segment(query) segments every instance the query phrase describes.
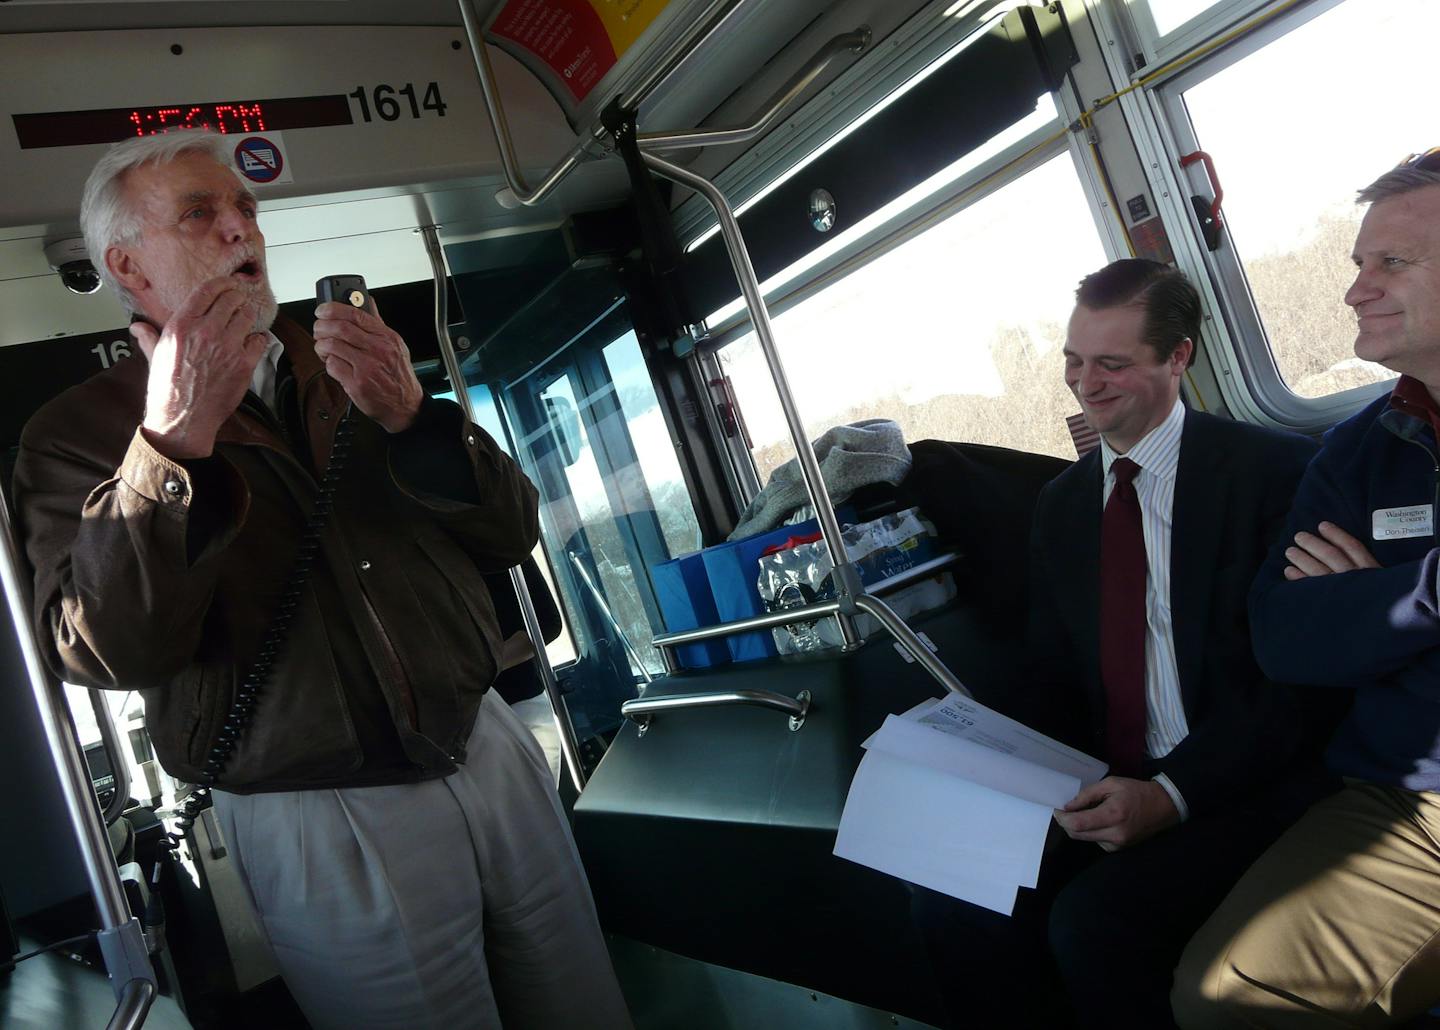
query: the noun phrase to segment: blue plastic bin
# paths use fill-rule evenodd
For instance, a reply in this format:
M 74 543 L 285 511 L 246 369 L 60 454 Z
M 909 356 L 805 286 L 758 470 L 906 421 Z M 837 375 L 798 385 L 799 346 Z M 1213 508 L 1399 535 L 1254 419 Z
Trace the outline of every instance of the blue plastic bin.
M 651 570 L 656 596 L 667 631 L 676 632 L 720 623 L 701 551 L 692 554 L 654 565 Z M 724 641 L 719 639 L 681 646 L 674 651 L 682 668 L 705 668 L 727 663 L 732 659 Z

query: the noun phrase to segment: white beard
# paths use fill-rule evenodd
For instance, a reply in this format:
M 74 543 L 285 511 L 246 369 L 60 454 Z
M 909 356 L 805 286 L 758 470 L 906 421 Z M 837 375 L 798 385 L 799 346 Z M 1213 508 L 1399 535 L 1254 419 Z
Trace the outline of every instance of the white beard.
M 237 285 L 249 296 L 254 308 L 255 315 L 251 332 L 265 332 L 270 329 L 278 313 L 278 305 L 266 273 L 260 280 L 252 282 L 236 281 Z M 192 268 L 192 273 L 186 281 L 179 281 L 155 286 L 156 295 L 165 308 L 173 314 L 178 311 L 198 285 L 208 280 L 227 273 L 219 270 L 205 270 Z

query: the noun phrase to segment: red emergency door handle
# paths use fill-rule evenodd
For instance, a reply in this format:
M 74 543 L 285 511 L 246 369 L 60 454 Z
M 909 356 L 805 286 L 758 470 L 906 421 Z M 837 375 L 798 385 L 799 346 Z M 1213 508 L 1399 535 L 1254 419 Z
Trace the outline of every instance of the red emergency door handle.
M 1208 247 L 1213 251 L 1218 246 L 1220 231 L 1223 226 L 1221 211 L 1224 193 L 1211 156 L 1202 149 L 1179 157 L 1180 168 L 1186 168 L 1198 162 L 1203 163 L 1210 185 L 1213 197 L 1208 206 L 1208 213 L 1201 198 L 1192 198 L 1197 215 L 1201 217 L 1203 230 Z

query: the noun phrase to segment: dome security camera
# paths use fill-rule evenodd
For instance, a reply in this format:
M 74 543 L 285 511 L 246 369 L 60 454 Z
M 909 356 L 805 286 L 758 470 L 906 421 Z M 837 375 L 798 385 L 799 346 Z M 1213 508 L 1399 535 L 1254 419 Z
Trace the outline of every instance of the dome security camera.
M 82 295 L 93 294 L 101 288 L 101 281 L 98 273 L 90 260 L 83 238 L 76 237 L 55 241 L 45 246 L 44 253 L 50 268 L 58 273 L 63 284 L 70 292 Z

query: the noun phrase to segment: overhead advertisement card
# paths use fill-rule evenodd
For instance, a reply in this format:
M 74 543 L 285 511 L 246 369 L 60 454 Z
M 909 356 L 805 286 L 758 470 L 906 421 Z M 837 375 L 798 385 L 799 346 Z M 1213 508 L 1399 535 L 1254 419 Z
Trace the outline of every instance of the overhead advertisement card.
M 522 62 L 545 83 L 572 121 L 575 112 L 596 86 L 667 6 L 671 0 L 508 0 L 487 29 L 487 36 Z

